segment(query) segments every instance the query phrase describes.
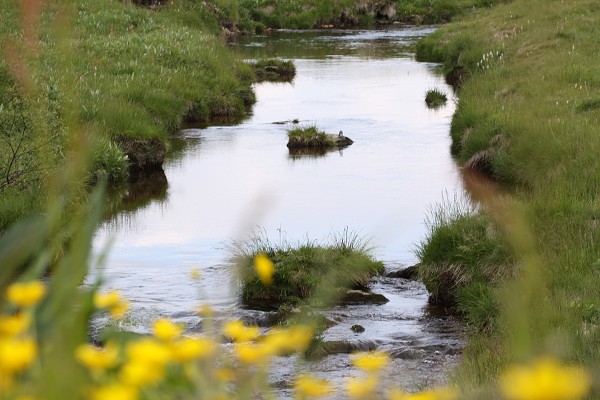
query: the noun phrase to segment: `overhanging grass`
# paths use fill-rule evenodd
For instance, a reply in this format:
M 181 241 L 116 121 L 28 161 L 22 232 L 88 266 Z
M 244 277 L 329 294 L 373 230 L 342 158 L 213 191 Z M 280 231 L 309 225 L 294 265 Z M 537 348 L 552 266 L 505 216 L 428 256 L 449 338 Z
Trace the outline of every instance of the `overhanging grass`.
M 589 367 L 595 371 L 600 370 L 600 336 L 593 315 L 600 309 L 597 294 L 599 281 L 597 271 L 600 254 L 598 220 L 600 181 L 597 157 L 600 152 L 600 116 L 595 94 L 600 85 L 597 66 L 600 62 L 600 54 L 595 50 L 600 32 L 600 8 L 596 2 L 587 0 L 559 1 L 516 0 L 488 11 L 475 13 L 460 23 L 443 27 L 417 46 L 419 58 L 444 62 L 447 71 L 462 70 L 469 78 L 462 86 L 457 110 L 452 123 L 452 149 L 459 162 L 486 170 L 491 176 L 513 185 L 513 195 L 522 205 L 522 210 L 494 216 L 499 225 L 513 229 L 520 224 L 520 231 L 529 231 L 531 242 L 524 250 L 514 236 L 507 239 L 519 250 L 515 255 L 523 266 L 519 279 L 502 282 L 501 311 L 496 320 L 500 328 L 489 341 L 502 343 L 504 351 L 498 358 L 505 360 L 523 359 L 541 353 L 558 355 Z M 500 370 L 483 347 L 476 346 L 467 352 L 460 379 L 489 383 Z
M 241 274 L 242 283 L 241 298 L 243 304 L 261 308 L 274 308 L 285 304 L 290 305 L 309 299 L 324 303 L 333 302 L 345 293 L 344 289 L 355 287 L 366 288 L 373 276 L 383 273 L 384 269 L 383 263 L 374 259 L 366 242 L 354 234 L 346 232 L 340 235 L 334 236 L 331 243 L 320 243 L 310 240 L 293 244 L 287 242 L 273 243 L 263 236 L 255 236 L 248 244 L 236 246 L 233 251 L 234 261 Z M 275 264 L 274 280 L 273 285 L 264 285 L 255 274 L 253 267 L 253 260 L 257 254 L 264 254 Z

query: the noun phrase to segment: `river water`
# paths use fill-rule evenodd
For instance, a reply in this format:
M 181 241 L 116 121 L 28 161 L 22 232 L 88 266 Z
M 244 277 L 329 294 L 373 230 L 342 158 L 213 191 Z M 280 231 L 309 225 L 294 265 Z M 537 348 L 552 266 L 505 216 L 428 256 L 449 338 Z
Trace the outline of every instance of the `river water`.
M 227 248 L 234 241 L 242 241 L 258 231 L 273 241 L 325 241 L 346 229 L 370 240 L 375 256 L 384 261 L 389 271 L 415 264 L 414 247 L 426 234 L 424 222 L 430 207 L 447 196 L 462 196 L 460 175 L 449 153 L 449 125 L 455 102 L 435 110 L 427 109 L 424 100 L 426 90 L 437 87 L 452 96 L 452 92 L 432 64 L 415 62 L 409 46 L 418 38 L 432 31 L 431 27 L 363 31 L 322 31 L 282 32 L 243 40 L 236 48 L 245 58 L 276 57 L 294 60 L 298 74 L 292 83 L 256 83 L 257 102 L 248 118 L 239 124 L 184 129 L 172 143 L 173 151 L 162 172 L 132 187 L 121 212 L 100 227 L 93 245 L 97 254 L 112 242 L 104 267 L 93 270 L 90 279 L 102 274 L 106 288 L 117 289 L 132 302 L 132 311 L 123 328 L 147 333 L 154 319 L 167 316 L 187 325 L 189 331 L 197 330 L 202 320 L 194 313 L 199 304 L 211 303 L 221 316 L 260 318 L 260 312 L 240 309 Z M 325 331 L 325 340 L 352 341 L 357 347 L 386 349 L 395 357 L 387 379 L 412 391 L 444 380 L 449 369 L 458 361 L 462 342 L 460 325 L 451 317 L 433 314 L 427 307 L 427 292 L 421 283 L 400 279 L 376 278 L 372 291 L 384 294 L 390 301 L 384 305 L 339 306 L 325 313 L 338 324 Z M 301 126 L 313 124 L 330 133 L 342 131 L 355 142 L 350 147 L 323 155 L 291 155 L 286 147 L 286 130 L 294 118 Z M 340 383 L 352 373 L 346 353 L 302 366 Z M 281 398 L 286 396 L 294 371 L 283 361 L 272 378 Z M 356 334 L 349 328 L 356 323 L 366 327 L 365 333 Z M 189 276 L 192 270 L 201 270 L 202 279 L 195 281 Z M 145 199 L 133 193 L 140 189 Z

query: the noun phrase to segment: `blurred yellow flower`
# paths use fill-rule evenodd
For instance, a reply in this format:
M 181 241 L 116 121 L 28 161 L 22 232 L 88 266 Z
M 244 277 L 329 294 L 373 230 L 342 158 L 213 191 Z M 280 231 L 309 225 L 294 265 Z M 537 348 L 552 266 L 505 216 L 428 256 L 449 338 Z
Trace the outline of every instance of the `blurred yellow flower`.
M 144 338 L 130 343 L 125 347 L 129 362 L 140 363 L 155 366 L 162 366 L 171 360 L 172 354 L 169 348 L 165 345 L 150 338 Z
M 14 338 L 0 339 L 0 370 L 3 373 L 13 373 L 20 372 L 28 368 L 30 364 L 34 361 L 37 355 L 37 345 L 32 338 L 26 337 L 28 338 Z
M 197 313 L 200 317 L 201 316 L 208 318 L 214 316 L 214 310 L 211 305 L 205 304 L 203 305 L 202 305 L 198 308 Z
M 194 360 L 207 358 L 215 352 L 217 345 L 213 340 L 201 337 L 194 338 L 185 338 L 171 344 L 172 357 L 175 361 L 183 363 Z
M 325 380 L 315 378 L 308 375 L 300 375 L 296 380 L 295 384 L 295 388 L 296 394 L 302 397 L 322 397 L 327 395 L 332 392 L 332 388 L 329 382 Z
M 353 365 L 362 370 L 370 372 L 378 371 L 384 368 L 389 362 L 389 357 L 386 353 L 382 352 L 364 352 L 362 353 L 357 353 L 351 356 L 351 358 Z
M 237 357 L 242 363 L 247 364 L 253 365 L 264 364 L 268 361 L 269 354 L 267 350 L 264 345 L 260 344 L 248 343 L 238 343 L 235 348 L 236 353 Z
M 361 399 L 365 397 L 371 396 L 374 392 L 378 384 L 378 380 L 376 376 L 371 375 L 363 378 L 356 378 L 348 381 L 346 388 L 348 395 L 352 398 Z
M 96 293 L 94 297 L 94 304 L 96 308 L 103 309 L 108 309 L 112 317 L 116 319 L 120 319 L 125 315 L 129 308 L 129 303 L 124 299 L 121 296 L 117 291 L 110 291 L 106 293 Z
M 166 341 L 171 341 L 179 337 L 183 331 L 183 327 L 181 325 L 173 323 L 173 322 L 167 319 L 160 319 L 155 322 L 153 328 L 154 336 L 161 340 Z
M 272 261 L 263 253 L 260 253 L 254 257 L 254 269 L 262 283 L 266 285 L 271 285 L 273 282 L 273 275 L 275 267 Z
M 164 369 L 163 365 L 150 363 L 146 363 L 143 361 L 138 360 L 128 363 L 123 366 L 120 372 L 120 380 L 130 386 L 141 387 L 151 385 L 158 382 L 164 378 Z
M 135 400 L 138 398 L 138 394 L 137 389 L 126 385 L 115 383 L 117 384 L 113 384 L 95 389 L 93 393 L 93 400 Z
M 273 329 L 263 337 L 261 342 L 265 345 L 266 349 L 273 355 L 284 355 L 303 351 L 307 348 L 311 341 L 313 336 L 313 330 L 310 326 L 304 325 L 295 325 L 285 329 Z
M 562 365 L 554 359 L 543 358 L 528 366 L 513 366 L 505 372 L 500 381 L 500 389 L 506 399 L 513 400 L 575 400 L 583 398 L 589 391 L 591 383 L 590 375 L 581 368 Z
M 0 316 L 0 336 L 15 336 L 27 330 L 31 323 L 31 319 L 29 315 L 22 313 L 12 315 L 4 315 Z
M 219 381 L 226 382 L 230 382 L 234 380 L 235 380 L 236 376 L 235 371 L 231 369 L 227 368 L 219 368 L 214 371 L 214 375 Z
M 103 349 L 98 348 L 89 344 L 85 344 L 78 347 L 75 354 L 78 361 L 89 369 L 96 370 L 104 370 L 109 369 L 117 365 L 119 356 L 117 347 L 113 345 L 108 345 Z
M 198 268 L 193 268 L 190 272 L 190 277 L 195 280 L 199 280 L 201 277 L 201 270 Z
M 22 307 L 28 307 L 37 304 L 45 295 L 47 290 L 45 284 L 39 281 L 29 281 L 31 282 L 15 283 L 9 286 L 6 293 L 8 300 L 15 305 Z
M 230 321 L 225 324 L 223 328 L 223 332 L 226 336 L 239 343 L 251 341 L 255 339 L 260 335 L 260 331 L 258 327 L 254 326 L 246 326 L 240 321 Z

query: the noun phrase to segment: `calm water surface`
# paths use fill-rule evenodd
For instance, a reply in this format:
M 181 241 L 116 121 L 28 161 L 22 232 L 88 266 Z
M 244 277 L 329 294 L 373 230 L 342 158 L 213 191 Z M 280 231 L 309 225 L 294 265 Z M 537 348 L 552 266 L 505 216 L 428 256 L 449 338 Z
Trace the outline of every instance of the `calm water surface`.
M 455 106 L 452 101 L 438 110 L 429 110 L 424 103 L 425 92 L 434 86 L 452 93 L 431 64 L 415 62 L 406 45 L 432 30 L 418 29 L 371 31 L 286 32 L 267 37 L 252 38 L 238 46 L 246 58 L 273 56 L 294 60 L 298 73 L 292 84 L 261 83 L 255 86 L 257 102 L 250 117 L 239 125 L 183 130 L 174 145 L 178 150 L 164 165 L 165 177 L 154 178 L 162 187 L 154 199 L 144 201 L 103 224 L 96 235 L 95 248 L 99 252 L 108 242 L 112 243 L 105 267 L 94 274 L 103 273 L 107 287 L 119 290 L 132 301 L 133 312 L 126 328 L 146 332 L 155 317 L 167 316 L 188 324 L 191 331 L 200 321 L 193 311 L 201 303 L 212 303 L 223 313 L 236 316 L 252 312 L 240 310 L 236 303 L 236 287 L 232 282 L 226 247 L 233 240 L 242 240 L 260 230 L 272 240 L 302 241 L 307 239 L 325 240 L 346 228 L 371 239 L 375 254 L 391 270 L 415 263 L 414 248 L 427 231 L 424 222 L 429 208 L 447 194 L 462 193 L 460 176 L 449 154 L 449 122 Z M 326 340 L 366 341 L 397 355 L 392 379 L 412 389 L 444 378 L 442 372 L 456 361 L 456 350 L 461 344 L 458 325 L 449 318 L 430 315 L 426 310 L 427 293 L 420 283 L 383 278 L 376 280 L 373 290 L 385 294 L 391 301 L 385 305 L 341 307 L 328 311 L 329 317 L 340 323 L 326 332 Z M 298 119 L 301 125 L 313 124 L 330 133 L 341 131 L 356 142 L 350 147 L 321 156 L 292 156 L 286 147 L 286 129 L 293 125 L 273 123 Z M 349 374 L 347 355 L 338 355 L 306 367 L 340 379 Z M 293 373 L 285 369 L 286 361 L 273 379 L 284 391 Z M 368 328 L 359 336 L 349 329 L 356 322 Z M 203 272 L 199 283 L 189 277 L 194 268 Z

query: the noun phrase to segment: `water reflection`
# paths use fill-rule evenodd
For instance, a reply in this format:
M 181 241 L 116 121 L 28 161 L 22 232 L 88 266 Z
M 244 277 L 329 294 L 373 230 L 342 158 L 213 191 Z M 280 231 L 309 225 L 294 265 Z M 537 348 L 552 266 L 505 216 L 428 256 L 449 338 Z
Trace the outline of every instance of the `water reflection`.
M 239 48 L 246 58 L 273 56 L 294 59 L 298 72 L 293 84 L 260 83 L 254 86 L 258 101 L 249 118 L 238 125 L 221 125 L 204 128 L 187 127 L 173 143 L 162 176 L 155 178 L 161 189 L 139 186 L 154 199 L 128 213 L 126 225 L 118 218 L 105 223 L 97 233 L 96 250 L 113 237 L 114 244 L 103 273 L 108 287 L 120 290 L 132 301 L 134 330 L 145 332 L 157 316 L 170 316 L 192 327 L 201 321 L 192 313 L 199 303 L 212 303 L 220 314 L 237 317 L 245 313 L 236 303 L 238 290 L 224 248 L 234 239 L 243 240 L 259 225 L 273 239 L 280 235 L 292 243 L 306 239 L 321 240 L 345 228 L 372 239 L 375 255 L 393 269 L 416 262 L 412 249 L 427 231 L 423 222 L 429 206 L 440 201 L 444 193 L 461 192 L 461 178 L 449 153 L 449 122 L 454 109 L 453 101 L 438 110 L 429 110 L 424 103 L 425 91 L 434 86 L 449 89 L 431 64 L 416 63 L 405 51 L 417 35 L 423 35 L 429 28 L 409 30 L 278 33 L 271 37 L 246 38 Z M 392 300 L 384 306 L 350 306 L 329 311 L 339 323 L 326 333 L 328 340 L 354 340 L 351 326 L 360 322 L 369 329 L 364 333 L 386 349 L 400 350 L 413 343 L 420 346 L 413 360 L 395 360 L 403 375 L 417 386 L 444 376 L 431 377 L 426 371 L 446 368 L 456 360 L 456 354 L 437 354 L 426 345 L 449 340 L 435 321 L 448 320 L 426 314 L 427 294 L 422 284 L 376 281 L 373 289 Z M 356 142 L 345 150 L 319 154 L 291 153 L 287 147 L 286 125 L 272 122 L 296 120 L 304 124 L 315 124 L 325 132 L 343 132 Z M 309 367 L 340 379 L 348 374 L 348 355 L 337 355 Z M 289 384 L 288 360 L 273 380 Z M 193 268 L 203 271 L 199 283 L 188 275 Z

